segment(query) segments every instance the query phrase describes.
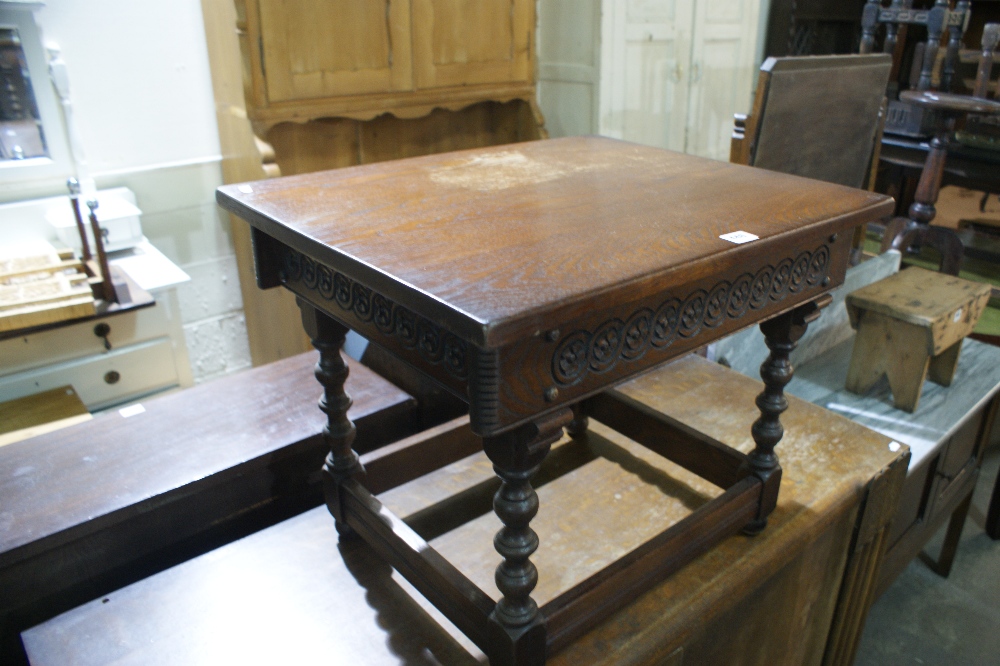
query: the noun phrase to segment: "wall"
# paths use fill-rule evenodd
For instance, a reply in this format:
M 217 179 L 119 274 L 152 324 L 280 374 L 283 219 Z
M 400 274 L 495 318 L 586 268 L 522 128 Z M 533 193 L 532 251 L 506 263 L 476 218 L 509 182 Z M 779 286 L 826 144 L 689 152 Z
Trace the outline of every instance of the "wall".
M 221 160 L 201 6 L 198 0 L 158 2 L 151 0 L 50 0 L 35 14 L 45 43 L 58 43 L 68 70 L 76 120 L 90 172 L 99 187 L 128 186 L 134 191 L 143 214 L 143 233 L 193 279 L 179 289 L 182 316 L 195 379 L 200 381 L 249 366 L 250 359 L 228 217 L 214 204 L 214 189 L 222 183 Z M 7 201 L 65 193 L 64 180 L 0 188 L 0 200 Z

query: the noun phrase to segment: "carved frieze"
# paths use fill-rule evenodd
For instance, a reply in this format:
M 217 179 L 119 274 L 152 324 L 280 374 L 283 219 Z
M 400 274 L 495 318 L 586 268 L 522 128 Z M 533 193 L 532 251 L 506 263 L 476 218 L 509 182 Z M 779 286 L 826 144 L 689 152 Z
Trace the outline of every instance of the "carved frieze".
M 295 250 L 285 247 L 282 268 L 282 281 L 290 286 L 297 283 L 327 302 L 336 304 L 347 322 L 353 328 L 366 328 L 371 325 L 402 348 L 417 352 L 422 359 L 432 365 L 444 367 L 448 374 L 460 380 L 466 380 L 469 374 L 468 347 L 466 342 L 383 295 Z
M 821 285 L 827 276 L 831 252 L 826 244 L 817 248 L 760 268 L 754 273 L 745 273 L 732 280 L 722 280 L 709 289 L 695 289 L 681 299 L 673 296 L 667 298 L 654 309 L 645 306 L 625 318 L 611 318 L 592 330 L 575 330 L 561 339 L 552 356 L 552 377 L 559 386 L 571 386 L 581 382 L 588 373 L 603 373 L 619 364 L 640 360 L 651 349 L 666 349 L 677 340 L 694 338 L 704 329 L 716 328 L 727 320 L 740 320 L 750 311 L 761 310 L 807 288 Z

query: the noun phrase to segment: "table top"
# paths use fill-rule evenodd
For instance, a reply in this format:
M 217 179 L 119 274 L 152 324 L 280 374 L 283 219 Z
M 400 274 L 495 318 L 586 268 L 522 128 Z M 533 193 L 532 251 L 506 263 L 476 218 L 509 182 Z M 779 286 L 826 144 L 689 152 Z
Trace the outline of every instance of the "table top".
M 272 238 L 401 303 L 474 345 L 493 349 L 538 332 L 543 322 L 557 322 L 610 302 L 625 302 L 662 292 L 670 286 L 721 273 L 772 251 L 792 234 L 833 234 L 892 213 L 892 200 L 884 195 L 602 138 L 575 137 L 450 153 L 221 187 L 216 195 L 220 204 Z M 760 238 L 740 244 L 719 238 L 737 230 Z

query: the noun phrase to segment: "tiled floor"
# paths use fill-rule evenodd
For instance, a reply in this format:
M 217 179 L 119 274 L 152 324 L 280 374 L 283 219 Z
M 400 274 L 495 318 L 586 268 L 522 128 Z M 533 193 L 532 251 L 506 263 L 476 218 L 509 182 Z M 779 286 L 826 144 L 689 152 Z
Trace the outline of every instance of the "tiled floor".
M 914 560 L 872 608 L 855 662 L 859 666 L 926 664 L 930 665 L 993 666 L 1000 664 L 1000 541 L 991 541 L 984 532 L 982 526 L 991 491 L 1000 467 L 1000 448 L 994 447 L 987 453 L 952 572 L 947 579 L 940 578 L 918 560 Z M 944 532 L 944 527 L 926 549 L 935 556 Z

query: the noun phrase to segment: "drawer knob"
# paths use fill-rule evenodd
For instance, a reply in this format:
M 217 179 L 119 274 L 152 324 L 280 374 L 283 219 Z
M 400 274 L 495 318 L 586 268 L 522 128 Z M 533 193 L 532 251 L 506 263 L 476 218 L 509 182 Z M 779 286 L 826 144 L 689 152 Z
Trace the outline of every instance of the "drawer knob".
M 118 382 L 121 377 L 119 371 L 112 370 L 107 372 L 104 376 L 104 381 L 108 384 L 114 384 Z
M 95 336 L 103 339 L 103 343 L 106 350 L 111 350 L 111 344 L 108 338 L 111 330 L 110 325 L 105 322 L 96 324 L 93 330 Z

